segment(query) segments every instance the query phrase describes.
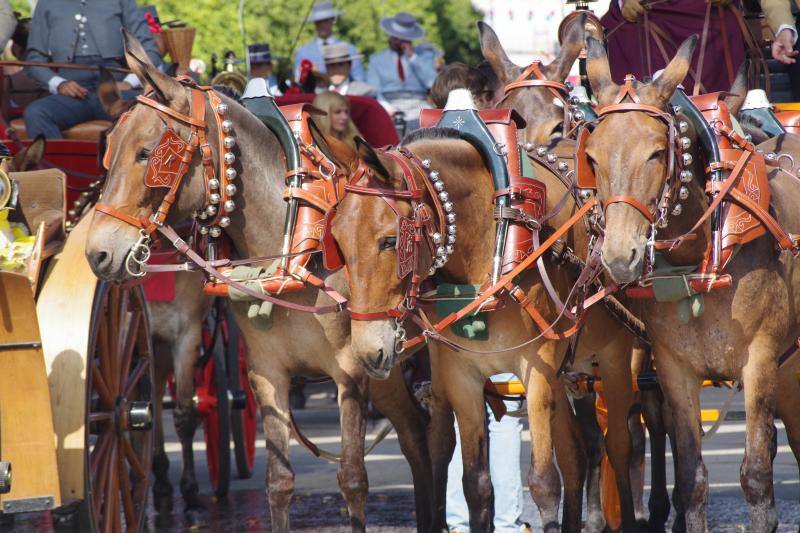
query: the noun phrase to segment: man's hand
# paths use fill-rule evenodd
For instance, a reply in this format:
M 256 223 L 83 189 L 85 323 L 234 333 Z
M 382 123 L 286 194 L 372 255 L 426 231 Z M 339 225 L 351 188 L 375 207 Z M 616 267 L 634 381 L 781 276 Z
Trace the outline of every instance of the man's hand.
M 402 49 L 404 55 L 409 58 L 413 56 L 415 52 L 412 43 L 408 41 L 403 41 L 401 45 L 401 49 Z
M 793 33 L 789 28 L 785 28 L 781 31 L 780 31 L 772 45 L 772 54 L 773 58 L 782 63 L 787 64 L 792 64 L 796 62 L 795 58 L 799 52 L 793 49 L 794 45 L 793 41 L 794 37 Z
M 638 22 L 644 14 L 648 6 L 643 5 L 643 0 L 622 0 L 621 11 L 624 18 L 628 21 L 634 23 Z
M 85 99 L 88 95 L 88 90 L 76 82 L 74 81 L 65 81 L 58 85 L 58 93 L 63 95 L 78 99 Z

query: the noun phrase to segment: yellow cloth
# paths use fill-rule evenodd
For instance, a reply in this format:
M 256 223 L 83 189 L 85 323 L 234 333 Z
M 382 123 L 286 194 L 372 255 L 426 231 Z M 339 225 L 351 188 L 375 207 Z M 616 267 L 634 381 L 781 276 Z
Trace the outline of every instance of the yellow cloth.
M 767 21 L 768 25 L 775 34 L 781 26 L 785 24 L 794 27 L 794 18 L 791 12 L 790 0 L 761 0 L 761 7 Z M 796 0 L 799 7 L 800 1 Z
M 30 235 L 26 228 L 22 224 L 10 223 L 8 220 L 9 209 L 0 211 L 0 270 L 20 273 L 24 273 L 26 268 L 27 262 L 32 252 L 35 241 L 35 236 Z

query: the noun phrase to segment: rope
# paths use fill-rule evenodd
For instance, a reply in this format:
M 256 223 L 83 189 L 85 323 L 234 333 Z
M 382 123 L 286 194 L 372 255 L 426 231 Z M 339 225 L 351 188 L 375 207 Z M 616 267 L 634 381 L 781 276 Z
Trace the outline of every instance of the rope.
M 702 435 L 702 440 L 706 440 L 709 439 L 715 435 L 719 428 L 725 420 L 732 404 L 733 399 L 741 389 L 741 385 L 737 382 L 735 382 L 730 388 L 725 401 L 717 419 L 709 430 Z

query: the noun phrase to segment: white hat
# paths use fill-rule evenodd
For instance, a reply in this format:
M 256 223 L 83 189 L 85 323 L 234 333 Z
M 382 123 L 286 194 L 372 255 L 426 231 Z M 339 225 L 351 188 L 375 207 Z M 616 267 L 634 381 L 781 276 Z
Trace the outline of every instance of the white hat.
M 335 9 L 331 1 L 325 1 L 321 2 L 317 2 L 313 4 L 311 11 L 307 19 L 307 22 L 315 22 L 335 18 L 342 14 L 341 10 Z
M 336 44 L 327 45 L 322 47 L 323 60 L 327 64 L 331 64 L 352 61 L 361 57 L 361 54 L 351 54 L 349 43 L 334 43 Z
M 391 36 L 404 40 L 410 41 L 421 38 L 425 36 L 425 31 L 419 23 L 414 15 L 405 12 L 401 12 L 392 17 L 383 18 L 380 22 L 380 26 L 382 30 Z

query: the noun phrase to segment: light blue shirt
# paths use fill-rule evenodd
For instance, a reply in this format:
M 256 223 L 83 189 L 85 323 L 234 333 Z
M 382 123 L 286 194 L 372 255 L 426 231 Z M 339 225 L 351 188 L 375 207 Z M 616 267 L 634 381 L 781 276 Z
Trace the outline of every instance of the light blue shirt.
M 405 92 L 418 94 L 424 97 L 430 89 L 437 74 L 435 67 L 435 58 L 433 54 L 426 50 L 415 48 L 415 54 L 410 58 L 403 56 L 403 69 L 405 81 L 401 81 L 398 74 L 397 63 L 398 53 L 388 48 L 374 54 L 370 57 L 367 83 L 378 89 L 379 99 L 391 99 L 391 93 Z
M 295 78 L 299 78 L 300 68 L 300 64 L 304 59 L 308 59 L 313 65 L 315 70 L 326 73 L 326 69 L 322 51 L 322 39 L 317 37 L 299 48 L 296 53 L 294 70 L 295 74 Z M 365 72 L 362 60 L 359 57 L 352 60 L 351 72 L 350 76 L 352 80 L 365 81 Z M 326 39 L 327 44 L 334 44 L 343 42 L 334 36 L 332 36 Z M 357 50 L 354 45 L 347 43 L 351 57 L 358 54 Z

